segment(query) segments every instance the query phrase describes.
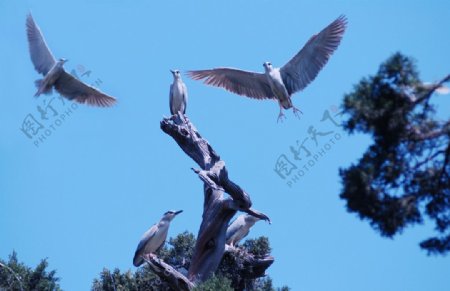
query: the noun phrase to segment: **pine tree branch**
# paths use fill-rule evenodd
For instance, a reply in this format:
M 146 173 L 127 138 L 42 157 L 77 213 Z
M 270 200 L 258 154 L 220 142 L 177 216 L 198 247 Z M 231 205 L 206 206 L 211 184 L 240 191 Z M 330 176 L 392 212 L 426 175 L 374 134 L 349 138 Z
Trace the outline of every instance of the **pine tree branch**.
M 450 134 L 450 120 L 440 126 L 440 129 L 439 129 L 424 133 L 421 133 L 419 129 L 415 128 L 410 129 L 411 138 L 409 138 L 413 141 L 421 141 L 439 138 L 439 137 Z
M 260 256 L 256 256 L 248 252 L 243 248 L 226 245 L 226 252 L 230 253 L 242 260 L 242 268 L 243 269 L 239 270 L 241 276 L 245 279 L 254 279 L 265 276 L 265 271 L 272 265 L 274 261 L 274 257 L 268 255 Z
M 429 88 L 427 92 L 426 92 L 420 97 L 415 100 L 414 103 L 418 104 L 425 100 L 430 98 L 433 93 L 445 83 L 450 81 L 450 74 L 449 74 L 441 80 Z
M 24 291 L 23 290 L 22 282 L 20 278 L 14 271 L 13 269 L 8 266 L 0 262 L 0 267 L 2 267 L 8 270 L 18 282 L 19 283 L 20 291 Z

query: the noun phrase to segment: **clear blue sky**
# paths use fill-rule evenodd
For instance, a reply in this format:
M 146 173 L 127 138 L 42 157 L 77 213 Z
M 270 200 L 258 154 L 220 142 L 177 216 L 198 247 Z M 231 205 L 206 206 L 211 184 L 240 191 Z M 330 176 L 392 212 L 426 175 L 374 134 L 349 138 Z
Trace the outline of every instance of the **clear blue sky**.
M 169 234 L 173 236 L 185 230 L 198 233 L 203 197 L 201 182 L 190 169 L 194 164 L 158 126 L 162 116 L 169 116 L 168 95 L 172 67 L 182 70 L 227 66 L 262 71 L 264 60 L 280 67 L 299 50 L 312 34 L 316 33 L 341 14 L 347 15 L 349 23 L 343 42 L 319 76 L 305 91 L 295 95 L 292 102 L 304 112 L 300 121 L 290 111 L 284 124 L 277 124 L 278 105 L 272 101 L 254 101 L 184 78 L 189 90 L 188 116 L 226 162 L 231 177 L 251 195 L 255 208 L 268 214 L 273 222 L 272 226 L 260 221 L 251 231 L 250 237 L 265 235 L 270 238 L 276 260 L 268 272 L 278 286 L 285 284 L 297 290 L 448 290 L 450 263 L 448 257 L 428 257 L 418 246 L 419 241 L 433 235 L 432 224 L 410 228 L 394 239 L 381 238 L 367 223 L 346 212 L 344 202 L 339 199 L 340 183 L 337 168 L 347 166 L 358 158 L 368 145 L 367 136 L 347 136 L 342 130 L 320 120 L 324 111 L 340 104 L 343 96 L 364 76 L 375 73 L 380 63 L 398 50 L 417 59 L 422 78 L 432 82 L 450 72 L 450 3 L 446 1 L 238 1 L 121 1 L 117 0 L 37 1 L 0 1 L 0 96 L 2 103 L 0 118 L 0 257 L 4 259 L 15 249 L 20 259 L 33 266 L 48 256 L 51 269 L 56 269 L 65 290 L 88 290 L 103 267 L 131 270 L 134 250 L 143 232 L 168 209 L 184 209 L 183 214 L 173 222 Z M 79 106 L 63 121 L 56 121 L 48 103 L 60 114 L 70 106 L 50 97 L 34 99 L 34 80 L 38 78 L 29 57 L 25 31 L 25 17 L 31 10 L 55 56 L 69 58 L 66 69 L 77 71 L 85 81 L 98 84 L 102 90 L 119 98 L 119 103 L 112 110 Z M 342 137 L 291 187 L 274 171 L 275 161 L 284 153 L 300 169 L 307 160 L 295 161 L 289 148 L 309 136 L 307 132 L 311 125 L 319 131 L 339 133 Z M 37 146 L 20 129 L 29 113 L 39 122 L 40 116 L 37 106 L 47 110 L 47 120 L 40 123 L 48 129 L 48 138 Z M 316 153 L 329 142 L 328 135 L 309 145 Z M 437 97 L 442 107 L 449 108 L 448 96 Z

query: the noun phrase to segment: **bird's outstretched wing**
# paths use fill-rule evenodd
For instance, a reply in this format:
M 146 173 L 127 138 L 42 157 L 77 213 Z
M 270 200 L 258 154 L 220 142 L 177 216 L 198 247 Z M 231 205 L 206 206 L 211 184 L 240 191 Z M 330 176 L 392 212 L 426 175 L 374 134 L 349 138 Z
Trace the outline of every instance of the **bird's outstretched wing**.
M 70 100 L 74 100 L 80 103 L 95 106 L 104 107 L 108 107 L 113 105 L 116 103 L 116 99 L 103 93 L 97 89 L 86 84 L 76 78 L 65 71 L 64 71 L 55 83 L 55 89 L 62 95 Z
M 309 83 L 313 81 L 319 72 L 327 62 L 332 54 L 338 47 L 345 31 L 347 23 L 346 17 L 342 15 L 322 30 L 319 34 L 312 36 L 302 49 L 286 64 L 280 69 L 281 76 L 289 94 L 292 94 L 305 88 Z
M 142 255 L 144 255 L 145 247 L 147 243 L 155 234 L 158 228 L 156 224 L 146 231 L 141 239 L 135 252 L 134 258 L 133 259 L 133 263 L 136 267 L 142 264 L 145 261 L 142 259 Z
M 41 32 L 39 28 L 36 24 L 31 14 L 29 14 L 26 21 L 27 39 L 28 37 L 30 56 L 35 68 L 40 74 L 46 75 L 51 68 L 55 65 L 56 61 L 54 57 L 49 49 Z
M 258 99 L 274 98 L 274 95 L 268 83 L 264 74 L 246 71 L 230 68 L 216 68 L 209 70 L 201 70 L 189 71 L 187 72 L 188 76 L 195 80 L 205 79 L 203 83 L 214 86 L 221 87 L 236 94 Z

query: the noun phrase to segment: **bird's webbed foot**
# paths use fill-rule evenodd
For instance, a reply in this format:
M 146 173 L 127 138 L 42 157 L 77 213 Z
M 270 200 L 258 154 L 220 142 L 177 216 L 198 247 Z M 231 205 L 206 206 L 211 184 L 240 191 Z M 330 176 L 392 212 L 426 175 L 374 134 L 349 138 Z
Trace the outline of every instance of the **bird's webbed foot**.
M 278 116 L 277 123 L 281 122 L 279 121 L 283 122 L 286 117 L 284 113 L 283 114 L 283 109 L 280 103 L 280 112 Z
M 277 122 L 281 122 L 279 121 L 283 122 L 286 118 L 285 114 L 282 112 L 282 111 L 281 109 L 277 119 Z
M 300 115 L 303 114 L 302 111 L 297 108 L 293 106 L 292 109 L 293 107 L 293 112 L 296 117 L 300 119 L 301 118 Z

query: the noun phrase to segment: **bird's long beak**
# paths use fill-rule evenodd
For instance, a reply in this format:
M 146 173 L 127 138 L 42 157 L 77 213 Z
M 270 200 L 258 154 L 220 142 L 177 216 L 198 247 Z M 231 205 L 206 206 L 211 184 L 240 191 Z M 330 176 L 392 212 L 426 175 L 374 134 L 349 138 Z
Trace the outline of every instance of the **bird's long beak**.
M 170 72 L 173 74 L 175 74 L 175 71 L 171 69 L 170 68 Z
M 178 210 L 180 211 L 176 211 L 175 214 L 176 215 L 177 215 L 183 212 L 183 210 Z

